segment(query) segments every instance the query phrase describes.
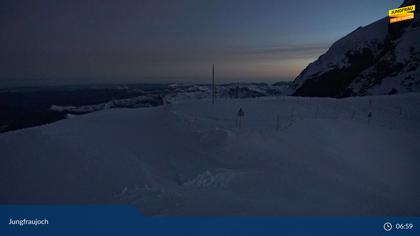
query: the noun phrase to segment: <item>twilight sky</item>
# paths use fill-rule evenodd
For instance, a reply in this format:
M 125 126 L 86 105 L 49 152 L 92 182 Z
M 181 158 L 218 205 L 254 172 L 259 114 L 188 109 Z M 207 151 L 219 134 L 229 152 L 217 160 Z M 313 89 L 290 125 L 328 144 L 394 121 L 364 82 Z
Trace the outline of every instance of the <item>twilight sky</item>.
M 366 25 L 387 15 L 387 10 L 399 6 L 403 0 L 236 0 L 59 0 L 1 0 L 0 8 L 0 85 L 44 83 L 129 82 L 207 82 L 211 73 L 211 64 L 215 62 L 217 79 L 221 82 L 242 81 L 255 81 L 270 82 L 293 79 L 311 62 L 328 49 L 332 43 L 360 26 Z

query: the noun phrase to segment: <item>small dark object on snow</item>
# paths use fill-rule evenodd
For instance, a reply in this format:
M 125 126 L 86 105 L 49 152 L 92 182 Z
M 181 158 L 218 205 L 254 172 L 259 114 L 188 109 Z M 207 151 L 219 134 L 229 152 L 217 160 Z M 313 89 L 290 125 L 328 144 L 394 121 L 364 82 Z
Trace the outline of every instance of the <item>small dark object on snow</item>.
M 243 118 L 245 114 L 242 108 L 241 107 L 237 113 L 238 118 L 237 123 L 237 127 L 240 128 L 242 127 L 242 118 Z

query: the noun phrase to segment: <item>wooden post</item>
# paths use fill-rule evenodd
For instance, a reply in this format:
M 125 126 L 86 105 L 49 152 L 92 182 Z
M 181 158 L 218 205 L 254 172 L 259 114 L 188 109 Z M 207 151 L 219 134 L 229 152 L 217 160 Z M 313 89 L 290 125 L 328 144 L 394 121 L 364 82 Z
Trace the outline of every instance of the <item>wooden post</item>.
M 242 108 L 241 107 L 237 113 L 238 119 L 238 125 L 240 129 L 242 125 L 242 119 L 245 115 L 245 114 Z

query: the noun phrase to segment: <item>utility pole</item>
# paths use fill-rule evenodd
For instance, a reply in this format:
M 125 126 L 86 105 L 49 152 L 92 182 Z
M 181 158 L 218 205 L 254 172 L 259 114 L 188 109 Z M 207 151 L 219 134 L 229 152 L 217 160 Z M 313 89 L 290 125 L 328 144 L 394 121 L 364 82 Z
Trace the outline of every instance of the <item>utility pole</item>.
M 214 70 L 214 63 L 212 66 L 212 104 L 214 104 L 215 100 L 215 85 Z

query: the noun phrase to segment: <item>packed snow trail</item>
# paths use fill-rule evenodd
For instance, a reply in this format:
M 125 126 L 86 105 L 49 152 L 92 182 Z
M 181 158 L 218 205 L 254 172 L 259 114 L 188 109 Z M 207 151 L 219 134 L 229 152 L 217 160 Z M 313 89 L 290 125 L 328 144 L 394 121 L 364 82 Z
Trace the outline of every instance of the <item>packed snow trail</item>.
M 226 100 L 217 100 L 214 106 L 207 100 L 192 100 L 159 107 L 140 109 L 112 109 L 75 117 L 51 124 L 7 133 L 0 134 L 0 204 L 43 203 L 105 203 L 134 204 L 147 214 L 156 215 L 420 215 L 420 190 L 417 183 L 420 179 L 420 94 L 402 95 L 337 99 L 292 97 Z M 242 127 L 238 129 L 236 113 L 242 107 L 245 113 Z

